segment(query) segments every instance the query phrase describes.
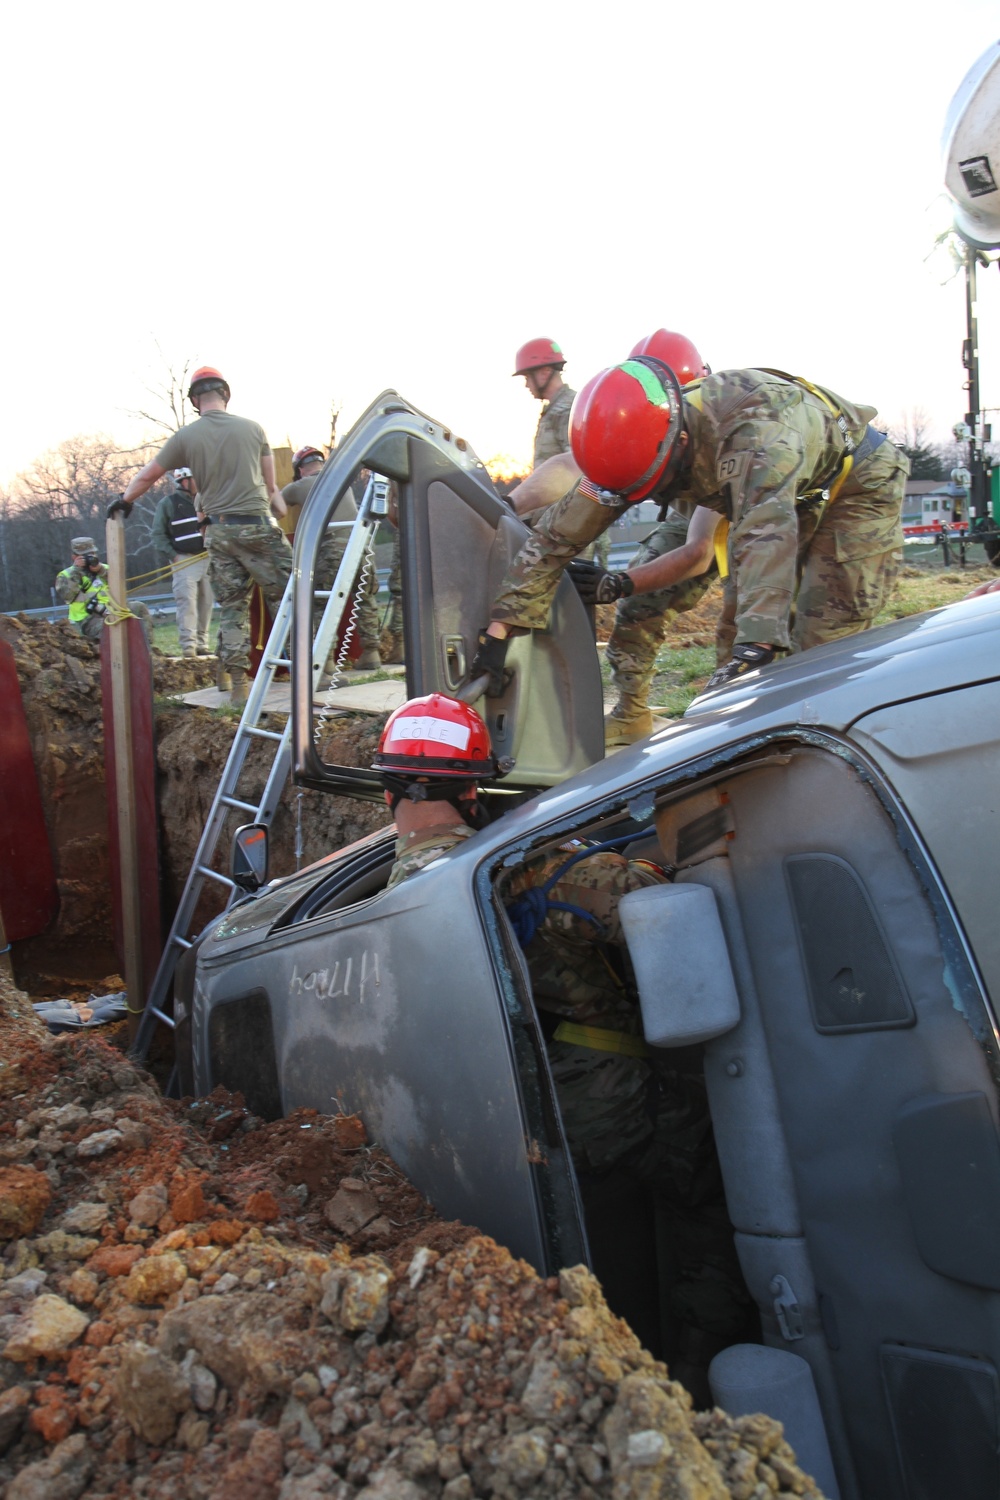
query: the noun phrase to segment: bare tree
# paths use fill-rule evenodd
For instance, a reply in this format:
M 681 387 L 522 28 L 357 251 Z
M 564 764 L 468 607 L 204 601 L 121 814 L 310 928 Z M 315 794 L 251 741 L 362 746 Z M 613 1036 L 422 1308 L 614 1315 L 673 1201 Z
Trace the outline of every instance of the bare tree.
M 337 423 L 342 410 L 343 403 L 335 397 L 331 400 L 330 421 L 329 448 L 331 452 L 336 448 L 337 437 Z
M 72 537 L 89 534 L 102 552 L 107 506 L 152 454 L 148 446 L 122 451 L 108 436 L 100 435 L 72 437 L 42 456 L 16 477 L 10 492 L 0 504 L 0 607 L 8 610 L 49 604 L 54 575 L 69 564 Z M 126 532 L 130 576 L 135 577 L 156 568 L 156 556 L 150 545 L 151 522 L 158 496 L 152 490 L 135 508 Z
M 158 383 L 144 387 L 152 400 L 148 408 L 127 409 L 128 415 L 147 424 L 160 437 L 166 437 L 185 425 L 185 401 L 189 383 L 190 361 L 186 359 L 179 369 L 164 354 L 158 340 L 153 339 L 163 367 L 163 375 Z

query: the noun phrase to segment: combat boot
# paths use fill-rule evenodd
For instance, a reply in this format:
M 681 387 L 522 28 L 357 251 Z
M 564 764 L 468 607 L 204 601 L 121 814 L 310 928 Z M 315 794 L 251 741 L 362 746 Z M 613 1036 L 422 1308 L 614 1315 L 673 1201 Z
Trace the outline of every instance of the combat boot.
M 247 674 L 243 669 L 233 668 L 230 673 L 232 685 L 231 689 L 230 702 L 232 706 L 241 706 L 247 702 L 249 680 Z
M 198 653 L 194 647 L 188 647 L 183 650 L 182 655 L 184 659 L 196 659 L 198 654 Z
M 384 664 L 391 665 L 404 664 L 403 639 L 401 635 L 393 634 L 388 637 L 387 649 L 382 658 Z
M 613 712 L 605 716 L 605 748 L 606 752 L 634 744 L 646 738 L 660 728 L 665 727 L 667 721 L 654 715 L 648 708 L 628 717 L 620 716 Z
M 355 669 L 369 671 L 381 668 L 382 662 L 378 649 L 373 646 L 365 649 L 355 663 Z
M 221 692 L 229 692 L 232 687 L 232 682 L 230 673 L 221 661 L 217 664 L 216 683 L 217 689 Z

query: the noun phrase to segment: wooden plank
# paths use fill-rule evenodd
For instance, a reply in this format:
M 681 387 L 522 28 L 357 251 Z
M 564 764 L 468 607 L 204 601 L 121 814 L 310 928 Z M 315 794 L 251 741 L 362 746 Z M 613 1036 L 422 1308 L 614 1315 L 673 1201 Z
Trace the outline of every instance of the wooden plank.
M 110 693 L 102 692 L 105 720 L 105 755 L 110 747 L 114 770 L 108 797 L 109 813 L 115 812 L 111 848 L 117 852 L 119 878 L 114 883 L 120 908 L 121 936 L 120 954 L 130 1009 L 130 1039 L 137 1028 L 138 1018 L 134 1013 L 144 1005 L 146 990 L 144 981 L 136 793 L 133 751 L 133 731 L 130 688 L 130 632 L 125 624 L 105 626 L 101 643 L 103 688 L 106 661 Z M 108 585 L 112 600 L 121 608 L 127 607 L 125 534 L 121 516 L 106 522 L 106 537 L 109 573 Z
M 13 651 L 6 642 L 0 642 L 0 909 L 7 936 L 0 945 L 40 934 L 54 917 L 58 908 L 58 888 Z

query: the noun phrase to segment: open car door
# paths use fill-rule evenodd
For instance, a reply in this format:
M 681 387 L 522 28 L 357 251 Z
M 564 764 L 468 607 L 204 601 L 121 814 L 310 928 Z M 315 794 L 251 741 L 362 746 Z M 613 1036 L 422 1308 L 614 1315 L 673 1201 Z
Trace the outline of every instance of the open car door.
M 462 440 L 390 391 L 383 393 L 348 432 L 314 487 L 296 532 L 296 576 L 293 633 L 293 750 L 296 781 L 316 788 L 380 799 L 381 786 L 375 773 L 325 762 L 314 743 L 312 628 L 316 555 L 335 504 L 363 467 L 396 482 L 401 549 L 407 697 L 438 691 L 456 696 L 467 683 L 478 633 L 488 621 L 491 601 L 529 532 L 507 503 L 498 497 L 480 460 Z M 487 721 L 496 755 L 515 761 L 503 784 L 506 790 L 531 790 L 558 783 L 600 759 L 604 754 L 602 689 L 591 621 L 568 577 L 563 579 L 556 596 L 549 628 L 514 639 L 507 657 L 510 678 L 501 697 L 479 699 L 475 705 Z M 343 566 L 353 573 L 373 538 L 379 520 L 366 500 L 353 530 Z

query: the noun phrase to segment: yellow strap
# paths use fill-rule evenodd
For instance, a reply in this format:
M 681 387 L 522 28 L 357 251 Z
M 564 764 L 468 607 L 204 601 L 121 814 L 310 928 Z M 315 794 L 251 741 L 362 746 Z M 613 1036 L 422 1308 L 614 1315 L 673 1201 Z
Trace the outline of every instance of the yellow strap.
M 853 454 L 846 454 L 843 460 L 842 467 L 829 487 L 827 505 L 832 504 L 836 499 L 853 466 Z
M 718 522 L 714 534 L 713 542 L 716 562 L 720 577 L 725 580 L 729 575 L 728 562 L 728 535 L 731 523 L 723 516 Z
M 700 379 L 682 387 L 682 398 L 696 408 L 699 412 L 703 412 L 703 399 L 701 391 L 701 381 Z
M 642 1038 L 621 1032 L 562 1021 L 554 1031 L 554 1039 L 595 1050 L 642 1058 L 649 1056 L 649 1048 Z

